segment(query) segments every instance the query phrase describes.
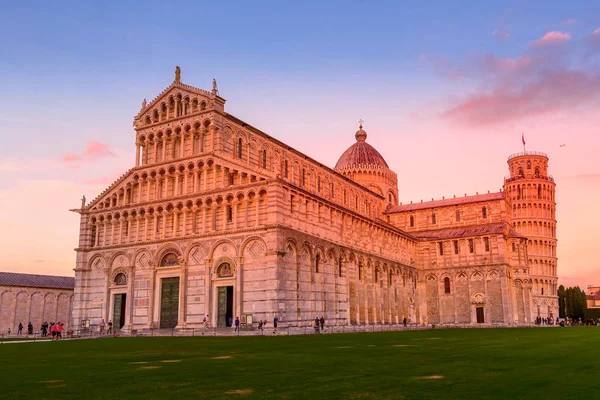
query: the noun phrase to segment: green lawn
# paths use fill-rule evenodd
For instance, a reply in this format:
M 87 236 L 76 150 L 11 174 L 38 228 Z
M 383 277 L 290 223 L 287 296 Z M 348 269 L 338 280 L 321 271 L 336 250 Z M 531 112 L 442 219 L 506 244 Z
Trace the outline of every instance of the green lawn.
M 236 398 L 361 398 L 365 399 L 406 398 L 431 399 L 453 398 L 460 399 L 500 398 L 504 399 L 595 398 L 600 392 L 600 327 L 580 327 L 575 328 L 517 329 L 457 329 L 422 331 L 273 337 L 111 338 L 106 339 L 0 345 L 0 396 L 4 399 L 43 399 L 50 394 L 61 399 L 112 399 L 135 398 L 151 399 Z

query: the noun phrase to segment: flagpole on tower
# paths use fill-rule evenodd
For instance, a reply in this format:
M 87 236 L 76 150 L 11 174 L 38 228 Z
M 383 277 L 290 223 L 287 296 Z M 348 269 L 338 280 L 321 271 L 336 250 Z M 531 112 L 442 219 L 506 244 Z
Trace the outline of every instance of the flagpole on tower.
M 526 143 L 524 137 L 524 133 L 522 133 L 522 140 L 524 153 L 526 152 L 526 148 L 525 147 Z

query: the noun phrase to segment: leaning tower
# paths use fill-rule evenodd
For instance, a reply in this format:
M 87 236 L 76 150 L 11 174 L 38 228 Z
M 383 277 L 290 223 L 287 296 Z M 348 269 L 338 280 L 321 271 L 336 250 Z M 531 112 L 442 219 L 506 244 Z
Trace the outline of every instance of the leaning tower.
M 556 237 L 556 214 L 555 185 L 553 177 L 548 174 L 548 156 L 544 153 L 527 151 L 511 155 L 508 159 L 510 176 L 505 178 L 504 189 L 510 196 L 513 211 L 512 216 L 513 225 L 517 231 L 528 238 L 527 254 L 529 271 L 532 283 L 532 317 L 550 317 L 555 319 L 558 315 Z

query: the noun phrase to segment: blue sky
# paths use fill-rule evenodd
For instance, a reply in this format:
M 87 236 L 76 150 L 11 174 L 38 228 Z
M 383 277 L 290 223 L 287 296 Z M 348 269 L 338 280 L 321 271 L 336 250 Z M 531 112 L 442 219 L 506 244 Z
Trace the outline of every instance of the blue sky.
M 353 141 L 358 119 L 364 119 L 369 142 L 379 149 L 399 176 L 401 202 L 498 189 L 507 173 L 506 156 L 521 149 L 520 134 L 525 131 L 529 148 L 550 153 L 551 171 L 559 180 L 565 243 L 559 253 L 572 246 L 564 262 L 589 273 L 588 257 L 595 247 L 580 230 L 585 213 L 600 197 L 600 171 L 594 156 L 600 149 L 597 130 L 600 120 L 600 5 L 598 1 L 530 1 L 508 2 L 441 1 L 201 2 L 4 2 L 0 14 L 0 198 L 8 214 L 0 214 L 0 225 L 20 229 L 10 209 L 63 191 L 64 202 L 56 200 L 50 212 L 70 227 L 63 241 L 47 251 L 55 251 L 54 265 L 69 265 L 77 235 L 77 220 L 65 210 L 78 205 L 82 192 L 90 199 L 134 163 L 134 135 L 131 122 L 145 97 L 149 101 L 172 82 L 175 65 L 181 66 L 183 82 L 207 89 L 216 77 L 221 95 L 228 100 L 226 110 L 331 167 Z M 110 158 L 66 165 L 60 161 L 66 153 L 81 154 L 90 142 L 99 142 L 110 148 Z M 26 260 L 31 249 L 20 248 L 16 242 L 12 257 Z

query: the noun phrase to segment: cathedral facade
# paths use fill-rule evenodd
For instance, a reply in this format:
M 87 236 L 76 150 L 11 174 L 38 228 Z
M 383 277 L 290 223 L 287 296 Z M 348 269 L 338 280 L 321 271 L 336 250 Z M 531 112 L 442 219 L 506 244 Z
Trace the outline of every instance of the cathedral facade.
M 136 164 L 89 204 L 82 204 L 76 266 L 72 323 L 97 325 L 103 319 L 122 329 L 201 327 L 206 318 L 211 326 L 227 327 L 239 316 L 243 324 L 278 317 L 284 326 L 310 325 L 317 315 L 336 325 L 410 322 L 433 324 L 509 324 L 530 322 L 537 316 L 557 316 L 554 182 L 547 172 L 548 157 L 540 153 L 524 152 L 509 158 L 510 173 L 501 192 L 407 204 L 398 204 L 398 179 L 379 152 L 367 143 L 367 132 L 361 128 L 355 134 L 356 142 L 343 153 L 333 170 L 224 111 L 225 101 L 219 94 L 214 81 L 210 92 L 181 83 L 178 68 L 174 82 L 141 109 L 135 118 Z

